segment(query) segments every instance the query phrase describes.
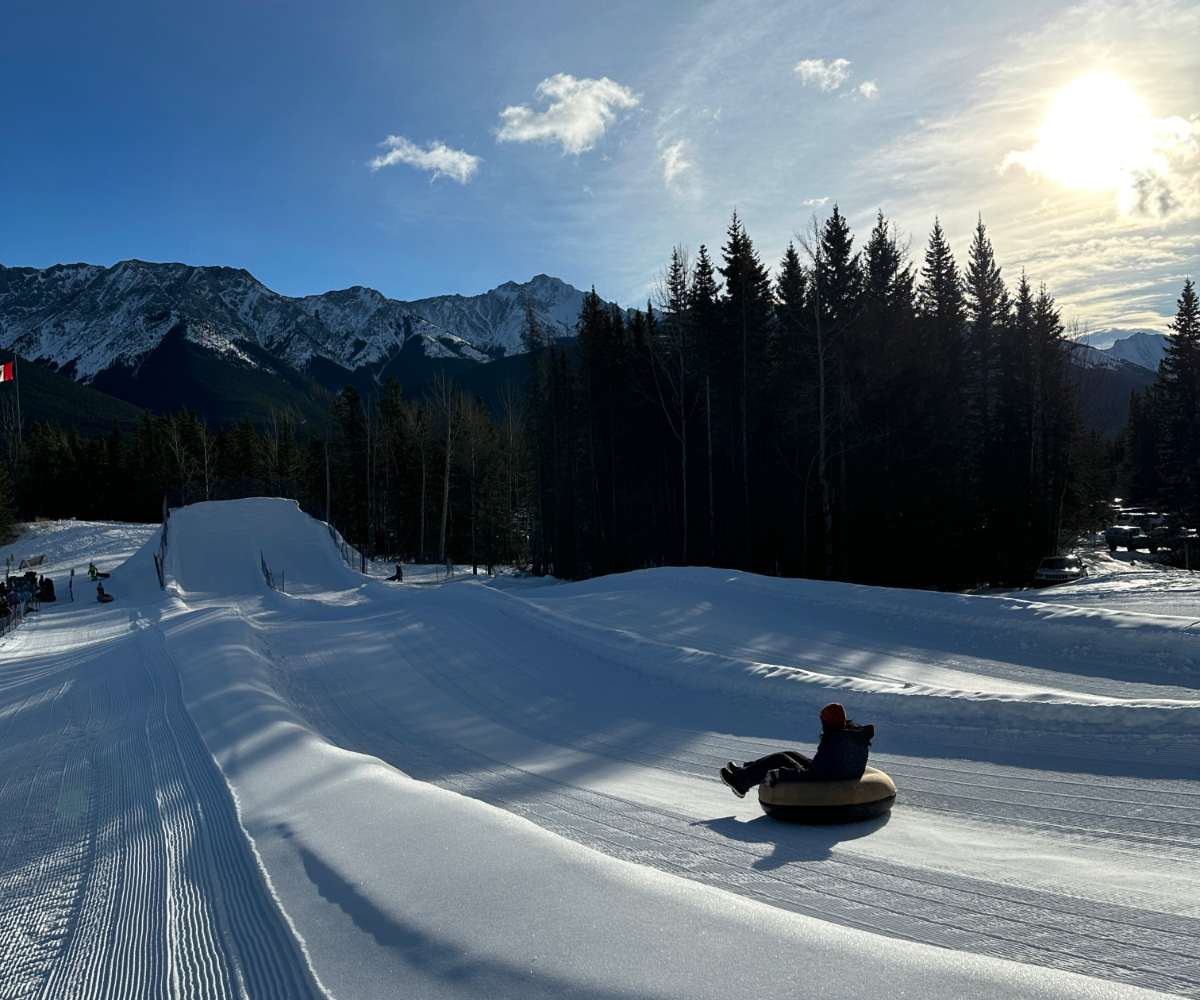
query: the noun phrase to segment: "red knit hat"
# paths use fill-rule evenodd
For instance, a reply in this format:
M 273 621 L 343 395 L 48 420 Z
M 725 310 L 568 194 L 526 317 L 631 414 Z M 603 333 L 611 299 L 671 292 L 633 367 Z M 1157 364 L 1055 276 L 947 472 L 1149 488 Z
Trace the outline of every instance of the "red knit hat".
M 829 703 L 820 711 L 820 719 L 823 724 L 840 727 L 844 727 L 847 720 L 845 709 L 840 703 Z

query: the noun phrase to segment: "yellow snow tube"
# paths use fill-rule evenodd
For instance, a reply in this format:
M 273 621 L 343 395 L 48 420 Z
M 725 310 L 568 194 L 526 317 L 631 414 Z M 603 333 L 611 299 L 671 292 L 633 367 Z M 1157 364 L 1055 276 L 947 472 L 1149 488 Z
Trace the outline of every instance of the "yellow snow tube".
M 811 824 L 826 824 L 858 822 L 878 817 L 889 811 L 895 802 L 896 792 L 894 782 L 885 772 L 867 766 L 861 778 L 855 780 L 780 782 L 773 787 L 764 782 L 759 785 L 759 802 L 764 812 L 772 817 L 792 822 Z

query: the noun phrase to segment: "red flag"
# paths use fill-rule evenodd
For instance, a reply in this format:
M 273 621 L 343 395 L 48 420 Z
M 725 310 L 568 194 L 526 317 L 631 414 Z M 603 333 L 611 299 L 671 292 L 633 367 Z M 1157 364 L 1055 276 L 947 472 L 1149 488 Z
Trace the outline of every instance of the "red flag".
M 1 365 L 0 367 L 0 382 L 9 381 L 14 379 L 13 367 L 13 363 L 12 362 Z

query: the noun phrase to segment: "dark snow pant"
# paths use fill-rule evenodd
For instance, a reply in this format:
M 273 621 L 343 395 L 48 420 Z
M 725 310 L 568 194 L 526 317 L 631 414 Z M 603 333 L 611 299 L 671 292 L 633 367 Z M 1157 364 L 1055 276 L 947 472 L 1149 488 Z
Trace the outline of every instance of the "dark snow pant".
M 770 770 L 785 769 L 806 770 L 812 759 L 796 751 L 789 750 L 775 753 L 753 761 L 744 762 L 741 767 L 735 766 L 732 770 L 733 777 L 739 788 L 746 791 L 762 782 Z

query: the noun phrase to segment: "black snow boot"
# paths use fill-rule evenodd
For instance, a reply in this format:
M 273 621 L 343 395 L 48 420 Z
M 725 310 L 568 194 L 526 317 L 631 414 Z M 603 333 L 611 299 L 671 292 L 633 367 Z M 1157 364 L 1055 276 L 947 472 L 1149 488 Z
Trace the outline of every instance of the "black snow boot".
M 721 768 L 720 773 L 723 782 L 740 798 L 745 798 L 746 790 L 740 787 L 736 780 L 732 769 L 734 765 L 731 761 L 727 766 Z

